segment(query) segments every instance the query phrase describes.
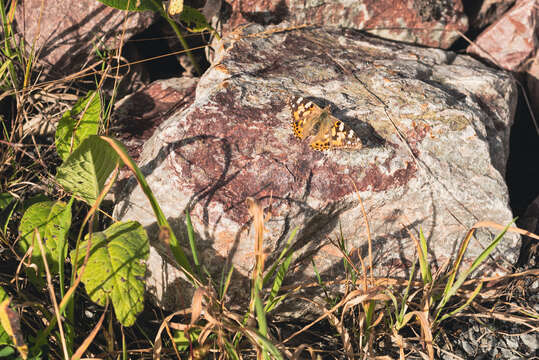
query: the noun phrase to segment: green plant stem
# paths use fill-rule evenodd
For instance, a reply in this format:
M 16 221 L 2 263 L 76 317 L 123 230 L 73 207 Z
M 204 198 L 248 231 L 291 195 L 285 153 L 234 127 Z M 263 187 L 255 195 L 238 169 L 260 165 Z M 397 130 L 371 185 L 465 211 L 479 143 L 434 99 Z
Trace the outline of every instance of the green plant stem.
M 191 51 L 190 50 L 188 45 L 181 33 L 179 28 L 176 22 L 170 17 L 161 4 L 159 4 L 156 0 L 152 0 L 157 9 L 159 9 L 160 14 L 164 17 L 172 28 L 179 40 L 182 46 L 186 52 L 196 71 L 199 76 L 202 72 Z

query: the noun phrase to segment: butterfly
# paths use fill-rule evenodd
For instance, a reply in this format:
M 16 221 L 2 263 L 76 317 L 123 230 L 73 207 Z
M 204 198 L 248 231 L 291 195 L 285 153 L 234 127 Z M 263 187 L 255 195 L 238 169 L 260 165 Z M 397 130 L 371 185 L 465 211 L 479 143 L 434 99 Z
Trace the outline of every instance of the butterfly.
M 298 139 L 304 139 L 311 136 L 310 145 L 314 150 L 325 151 L 335 149 L 342 149 L 357 150 L 361 149 L 363 145 L 361 140 L 353 130 L 343 122 L 335 117 L 331 113 L 330 106 L 322 108 L 311 101 L 302 97 L 295 96 L 288 98 L 288 104 L 292 111 L 293 118 L 291 122 L 294 134 Z

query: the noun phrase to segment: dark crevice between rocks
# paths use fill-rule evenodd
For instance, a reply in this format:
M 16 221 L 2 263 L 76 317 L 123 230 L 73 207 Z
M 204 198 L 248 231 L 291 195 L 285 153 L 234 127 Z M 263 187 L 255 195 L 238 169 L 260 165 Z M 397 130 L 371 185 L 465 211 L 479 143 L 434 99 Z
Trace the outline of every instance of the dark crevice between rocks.
M 514 123 L 511 130 L 510 141 L 510 149 L 507 167 L 506 180 L 508 187 L 511 208 L 515 217 L 518 217 L 517 226 L 537 234 L 539 230 L 539 138 L 531 116 L 530 112 L 521 94 L 518 104 Z M 520 266 L 537 267 L 539 263 L 537 247 L 537 241 L 523 236 L 521 253 L 517 265 Z
M 263 25 L 278 24 L 285 20 L 289 15 L 288 6 L 284 0 L 280 0 L 274 7 L 272 11 L 248 12 L 242 11 L 241 6 L 240 7 L 240 12 L 244 18 L 251 22 Z
M 130 62 L 152 59 L 144 63 L 150 82 L 160 79 L 166 79 L 174 77 L 178 77 L 186 73 L 186 69 L 181 65 L 189 64 L 186 53 L 174 54 L 183 49 L 179 41 L 170 26 L 164 19 L 161 19 L 146 30 L 132 37 L 126 44 L 122 52 Z M 195 48 L 203 46 L 208 43 L 209 37 L 208 33 L 198 34 L 188 33 L 185 31 L 183 35 L 190 48 Z M 206 58 L 204 48 L 191 51 L 203 73 L 210 65 Z

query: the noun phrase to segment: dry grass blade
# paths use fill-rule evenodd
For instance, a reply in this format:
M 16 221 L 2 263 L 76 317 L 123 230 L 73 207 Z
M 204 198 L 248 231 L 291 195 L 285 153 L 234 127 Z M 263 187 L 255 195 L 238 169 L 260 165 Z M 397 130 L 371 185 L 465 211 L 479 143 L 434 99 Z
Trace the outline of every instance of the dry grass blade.
M 489 221 L 480 221 L 473 225 L 471 229 L 476 229 L 482 227 L 491 227 L 500 230 L 504 230 L 505 226 Z M 533 238 L 537 240 L 539 240 L 539 235 L 537 235 L 528 231 L 521 229 L 517 227 L 508 227 L 507 230 L 508 232 L 512 232 L 527 236 Z
M 350 176 L 350 180 L 351 180 L 358 198 L 361 206 L 362 212 L 366 227 L 366 233 L 368 241 L 369 264 L 370 268 L 370 272 L 371 282 L 373 279 L 373 264 L 372 245 L 372 241 L 369 222 L 368 219 L 359 191 L 355 183 L 351 177 Z M 366 287 L 364 290 L 367 291 Z
M 393 328 L 392 330 L 393 334 L 392 339 L 397 345 L 399 349 L 399 359 L 401 360 L 405 360 L 405 356 L 404 351 L 405 343 L 403 338 L 398 332 L 396 328 Z
M 390 300 L 389 296 L 375 292 L 371 291 L 366 294 L 362 291 L 358 290 L 354 290 L 343 299 L 329 310 L 326 310 L 323 315 L 320 316 L 302 329 L 297 331 L 284 340 L 283 344 L 289 341 L 293 338 L 307 330 L 313 326 L 317 323 L 324 319 L 336 311 L 345 304 L 350 303 L 356 305 L 362 302 L 373 300 Z
M 94 339 L 101 327 L 108 309 L 109 302 L 107 297 L 107 301 L 103 312 L 97 324 L 79 347 L 73 355 L 71 359 L 80 359 L 89 346 L 93 341 Z
M 499 276 L 492 277 L 483 279 L 484 282 L 498 282 L 498 283 L 508 279 L 515 278 L 519 278 L 523 277 L 528 276 L 536 277 L 539 276 L 539 269 L 530 269 L 521 272 Z M 476 281 L 478 281 L 474 279 L 473 279 L 466 281 L 464 284 L 466 285 Z
M 193 325 L 199 318 L 202 312 L 203 303 L 203 297 L 206 293 L 205 289 L 201 287 L 200 287 L 196 289 L 194 294 L 192 298 L 191 311 L 191 319 L 190 324 Z
M 524 317 L 490 310 L 484 307 L 479 304 L 473 304 L 472 306 L 479 311 L 479 314 L 462 314 L 462 316 L 471 316 L 479 318 L 492 318 L 504 321 L 512 322 L 518 324 L 526 326 L 533 330 L 539 330 L 539 314 L 530 314 L 530 317 Z
M 16 289 L 20 289 L 20 287 L 18 282 L 21 277 L 19 275 L 21 271 L 23 265 L 25 265 L 32 268 L 37 272 L 37 265 L 31 263 L 31 260 L 33 252 L 33 245 L 31 245 L 21 259 L 18 264 L 15 276 Z M 28 257 L 28 263 L 26 264 L 24 262 Z
M 345 353 L 349 359 L 354 359 L 354 354 L 353 347 L 351 341 L 351 337 L 348 332 L 342 321 L 338 317 L 333 314 L 328 314 L 328 320 L 332 326 L 336 329 L 340 336 L 343 344 L 343 348 Z
M 380 288 L 372 288 L 366 293 L 360 290 L 353 291 L 345 297 L 344 306 L 343 312 L 346 312 L 349 308 L 365 302 L 372 301 L 389 301 L 390 297 L 384 293 L 384 289 Z
M 257 261 L 257 270 L 253 276 L 259 275 L 262 273 L 256 273 L 263 270 L 263 244 L 264 222 L 264 214 L 262 208 L 258 202 L 253 198 L 250 197 L 245 200 L 248 206 L 248 210 L 252 217 L 253 217 L 253 221 L 255 233 L 255 254 Z
M 300 356 L 306 348 L 310 355 L 312 360 L 316 359 L 316 356 L 314 350 L 309 346 L 305 344 L 302 344 L 298 346 L 292 355 L 291 360 L 295 360 L 304 359 L 301 357 Z
M 414 315 L 419 319 L 421 327 L 422 339 L 427 349 L 430 360 L 434 360 L 433 338 L 431 329 L 430 324 L 428 318 L 428 311 L 415 311 L 410 314 Z
M 64 352 L 64 356 L 67 360 L 69 358 L 69 354 L 67 350 L 67 346 L 65 340 L 65 335 L 63 330 L 63 326 L 61 320 L 61 316 L 60 309 L 57 302 L 51 275 L 49 269 L 48 262 L 46 258 L 46 253 L 42 241 L 41 237 L 37 228 L 34 231 L 34 235 L 40 249 L 43 261 L 44 267 L 46 273 L 47 285 L 49 292 L 50 297 L 54 307 L 54 311 L 56 316 L 58 327 L 60 334 L 60 340 L 62 344 L 62 348 Z
M 173 313 L 169 315 L 164 319 L 159 328 L 155 338 L 154 344 L 153 355 L 153 360 L 157 360 L 161 358 L 162 344 L 161 335 L 163 330 L 167 327 L 167 323 L 175 316 L 180 315 L 186 315 L 191 313 L 191 309 L 183 309 L 185 310 L 180 310 Z
M 205 343 L 207 338 L 211 335 L 212 332 L 214 327 L 214 323 L 208 322 L 201 331 L 198 340 L 199 344 L 203 344 Z
M 180 355 L 177 348 L 176 344 L 174 340 L 174 337 L 171 332 L 170 329 L 168 322 L 165 322 L 165 328 L 171 342 L 174 350 L 178 359 L 181 359 Z M 187 337 L 188 339 L 190 338 L 188 337 Z

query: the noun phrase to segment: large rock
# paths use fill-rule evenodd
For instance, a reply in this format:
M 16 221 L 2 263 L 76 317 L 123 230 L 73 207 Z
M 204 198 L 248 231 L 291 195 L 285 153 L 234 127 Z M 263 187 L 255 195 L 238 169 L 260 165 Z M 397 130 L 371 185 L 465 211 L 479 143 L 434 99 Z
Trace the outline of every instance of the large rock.
M 64 76 L 76 72 L 94 54 L 96 49 L 110 48 L 114 49 L 120 47 L 120 40 L 123 36 L 123 45 L 131 35 L 148 27 L 156 17 L 156 13 L 150 11 L 136 12 L 127 12 L 108 7 L 95 0 L 70 1 L 36 0 L 29 0 L 21 2 L 17 7 L 15 14 L 18 33 L 23 36 L 29 49 L 33 48 L 38 53 L 37 60 L 46 73 L 55 77 Z
M 389 0 L 362 0 L 358 1 L 338 0 L 327 1 L 321 0 L 310 1 L 298 0 L 279 1 L 257 0 L 231 0 L 223 2 L 222 17 L 222 31 L 226 34 L 236 29 L 238 25 L 249 23 L 255 23 L 264 25 L 273 24 L 301 26 L 337 26 L 364 30 L 383 38 L 434 47 L 449 48 L 468 28 L 468 20 L 461 1 Z M 220 0 L 207 0 L 205 9 L 214 7 Z M 209 15 L 215 12 L 209 11 L 204 13 Z
M 270 29 L 252 25 L 235 39 L 225 39 L 216 56 L 217 62 L 199 81 L 194 104 L 170 116 L 144 145 L 140 158 L 140 165 L 163 210 L 183 243 L 187 244 L 184 222 L 185 210 L 190 209 L 202 262 L 218 277 L 228 258 L 234 265 L 238 276 L 247 280 L 254 263 L 254 243 L 245 199 L 249 197 L 257 198 L 272 217 L 266 225 L 265 246 L 270 255 L 265 263 L 272 264 L 294 228 L 299 228 L 294 244 L 296 262 L 291 277 L 299 281 L 313 277 L 312 259 L 323 276 L 334 278 L 343 274 L 340 252 L 327 240 L 343 237 L 349 250 L 357 249 L 365 259 L 368 253 L 366 227 L 358 199 L 361 195 L 370 224 L 375 269 L 378 274 L 401 274 L 409 270 L 415 255 L 414 243 L 404 230 L 409 229 L 417 235 L 420 227 L 427 238 L 429 253 L 434 264 L 441 265 L 455 255 L 466 231 L 479 220 L 491 220 L 505 225 L 512 220 L 504 174 L 508 153 L 509 134 L 517 97 L 515 83 L 508 73 L 488 68 L 470 57 L 440 50 L 420 48 L 377 39 L 356 31 L 327 28 L 315 28 L 273 33 Z M 130 181 L 120 198 L 114 214 L 120 219 L 139 220 L 153 237 L 147 285 L 162 305 L 178 304 L 178 296 L 185 293 L 176 269 L 163 259 L 170 259 L 163 244 L 156 242 L 158 229 L 149 203 L 134 181 Z M 363 149 L 350 151 L 336 150 L 326 153 L 311 150 L 308 140 L 295 139 L 290 125 L 292 116 L 286 100 L 295 95 L 307 98 L 320 106 L 330 105 L 334 116 L 343 121 L 361 137 Z M 513 265 L 518 256 L 518 236 L 507 235 L 497 248 L 483 273 L 495 271 L 494 259 Z M 468 265 L 494 237 L 487 230 L 477 232 L 463 264 Z M 248 291 L 240 287 L 237 291 L 247 297 Z

